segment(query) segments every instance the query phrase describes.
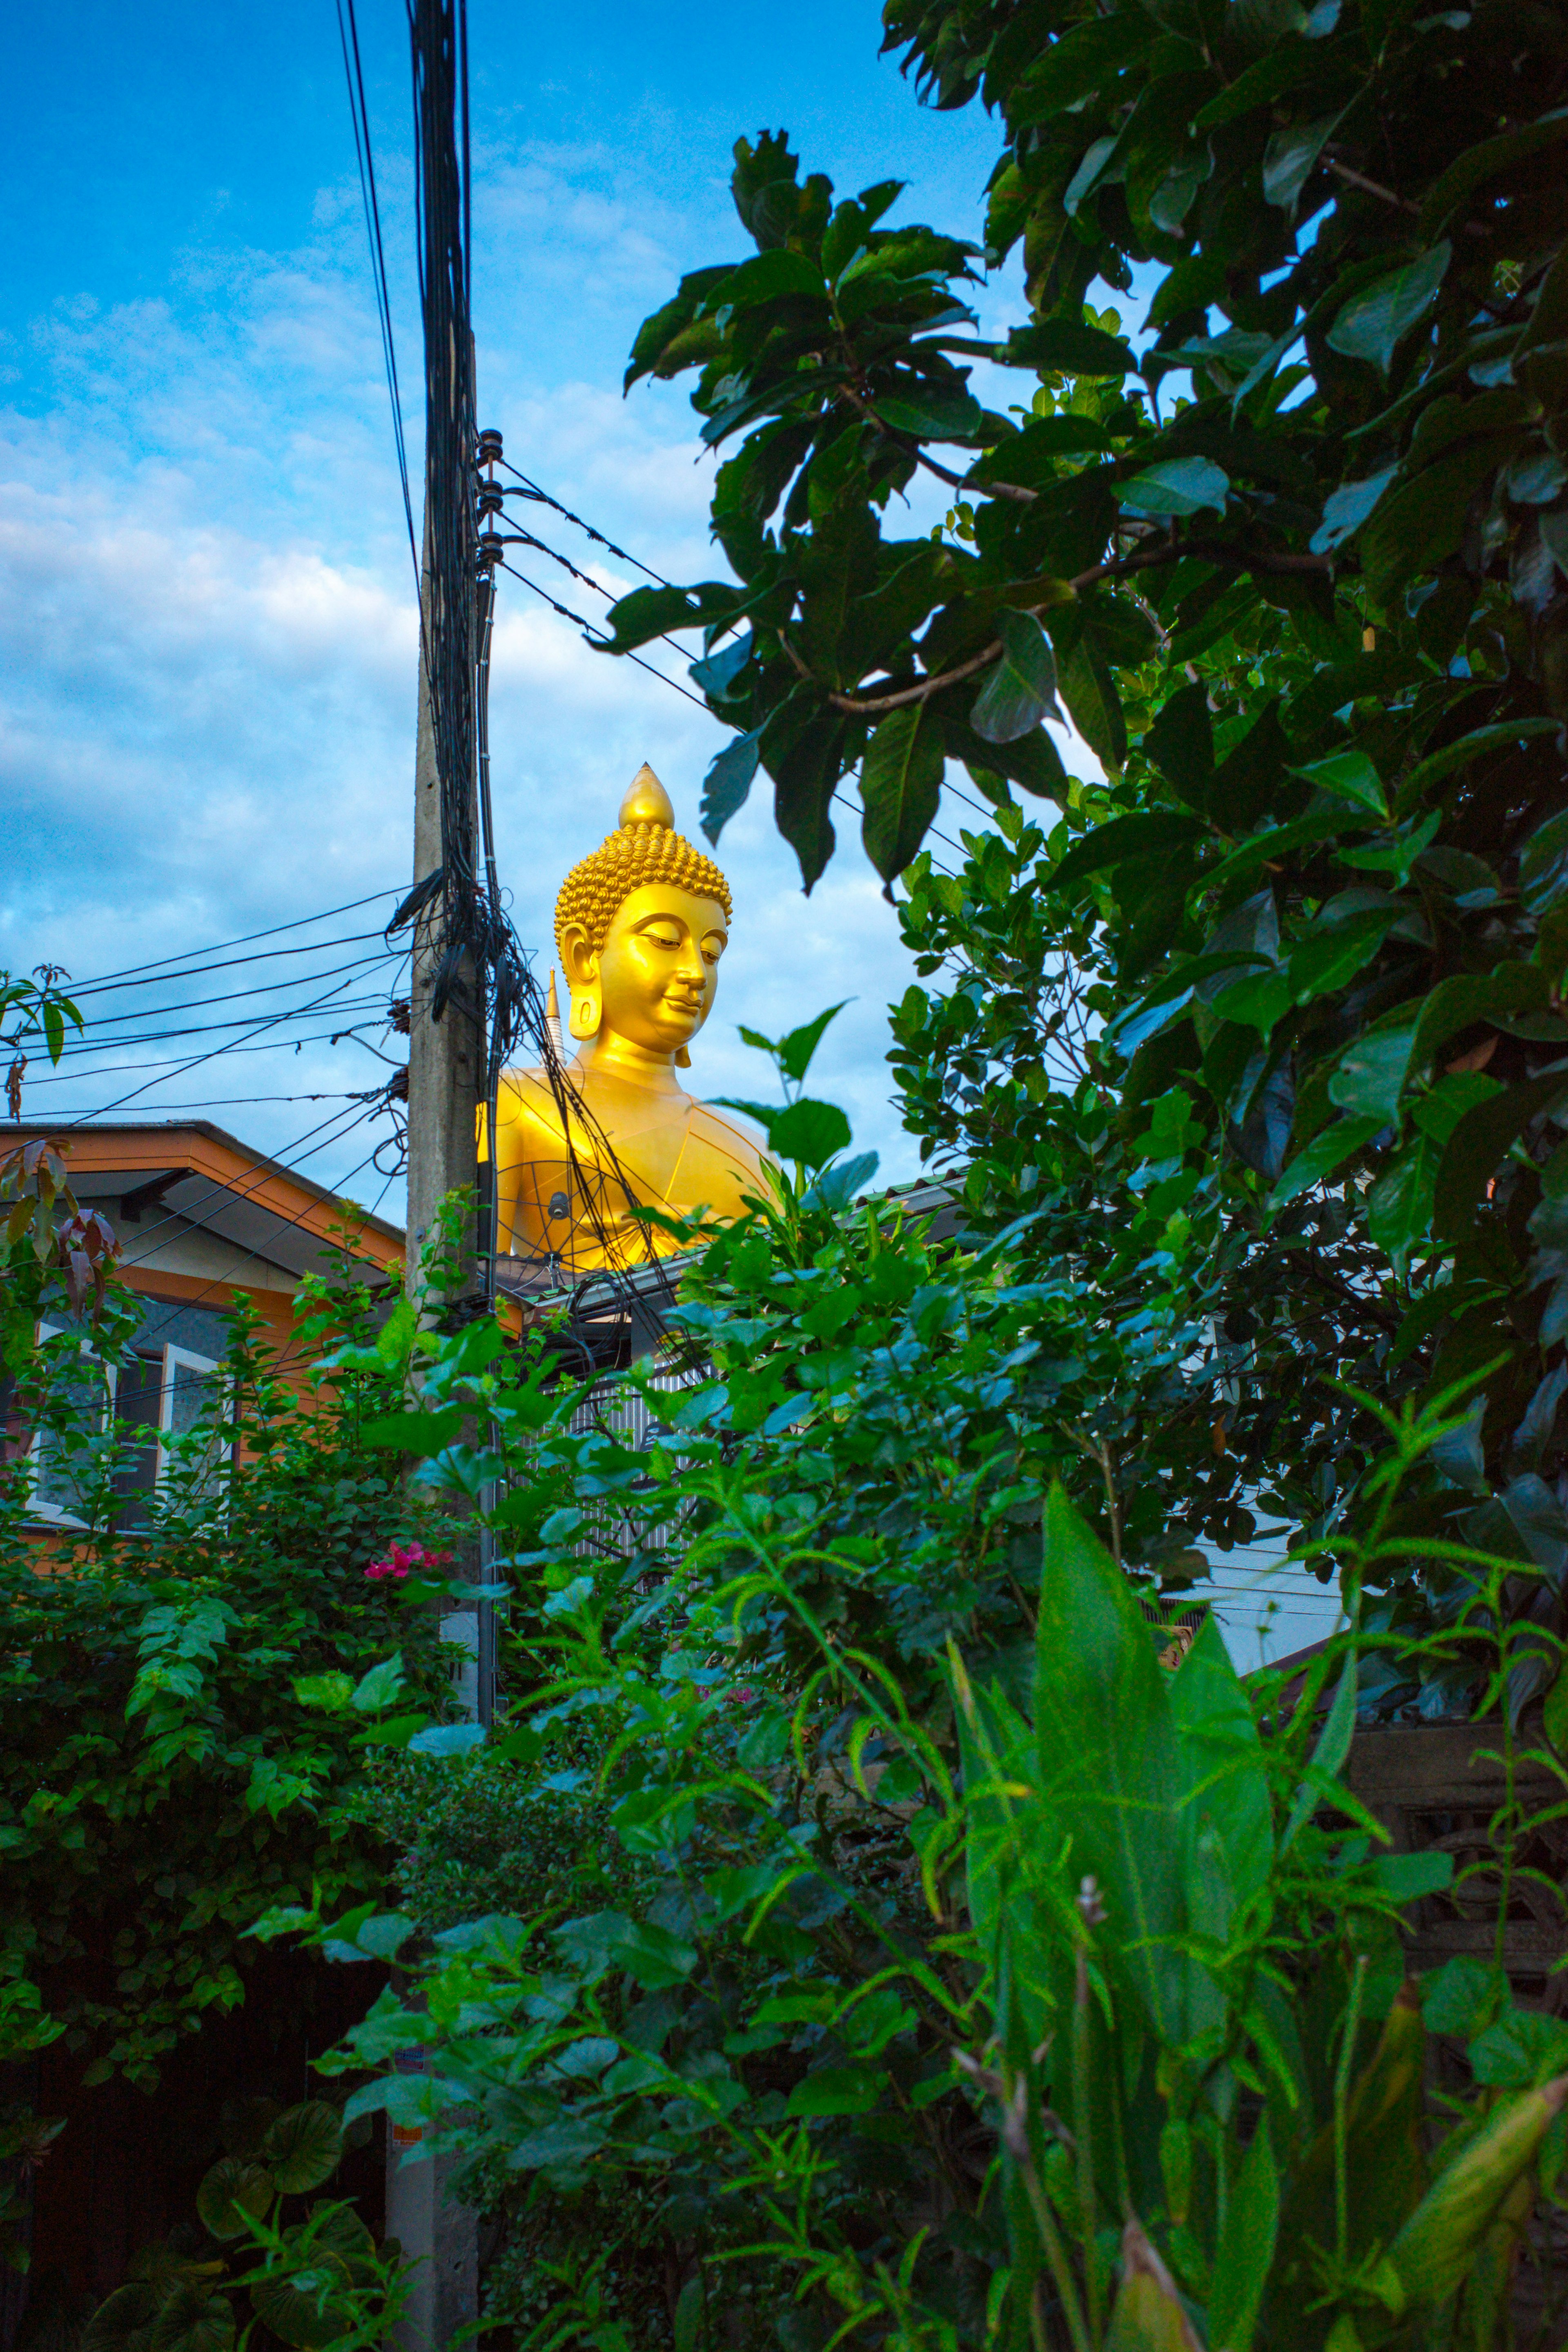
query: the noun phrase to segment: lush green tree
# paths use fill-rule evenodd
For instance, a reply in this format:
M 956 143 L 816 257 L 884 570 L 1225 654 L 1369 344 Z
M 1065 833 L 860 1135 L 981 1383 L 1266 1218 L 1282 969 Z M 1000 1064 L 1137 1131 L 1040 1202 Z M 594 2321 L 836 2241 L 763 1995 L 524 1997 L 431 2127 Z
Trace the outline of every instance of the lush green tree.
M 1568 474 L 1561 449 L 1568 310 L 1559 147 L 1568 22 L 1557 5 L 1417 13 L 1380 0 L 1220 5 L 1217 0 L 891 0 L 888 37 L 935 104 L 985 103 L 999 122 L 984 250 L 929 228 L 887 226 L 894 182 L 844 203 L 773 134 L 737 146 L 735 205 L 756 251 L 693 274 L 638 335 L 629 377 L 693 371 L 704 440 L 721 448 L 712 528 L 733 577 L 622 600 L 616 645 L 700 627 L 694 678 L 737 734 L 709 775 L 704 820 L 715 835 L 763 767 L 809 887 L 833 850 L 832 801 L 857 772 L 871 860 L 909 883 L 915 945 L 961 966 L 944 1009 L 904 1008 L 898 1050 L 914 1123 L 929 1139 L 987 1160 L 1000 1209 L 1015 1205 L 1030 1152 L 1089 1226 L 1127 1198 L 1090 1139 L 1179 1091 L 1196 1131 L 1180 1160 L 1206 1212 L 1220 1336 L 1251 1381 L 1245 1413 L 1211 1416 L 1310 1528 L 1358 1509 L 1373 1425 L 1326 1382 L 1430 1396 L 1473 1380 L 1475 1417 L 1406 1504 L 1429 1527 L 1470 1502 L 1485 1540 L 1568 1568 L 1558 1406 L 1568 1380 L 1563 974 L 1568 953 L 1568 819 L 1560 741 L 1568 702 Z M 1056 801 L 1063 820 L 1022 866 L 988 844 L 950 879 L 917 859 L 953 761 L 994 801 L 1017 791 Z M 978 270 L 1021 254 L 1029 310 L 1004 339 L 978 333 L 971 299 Z M 1090 1017 L 1076 1085 L 1048 1055 L 1064 961 Z M 1105 789 L 1074 790 L 1042 721 L 1062 705 L 1100 760 Z M 922 474 L 952 490 L 949 528 L 894 537 L 901 494 Z M 1131 341 L 1093 303 L 1110 289 L 1147 316 Z

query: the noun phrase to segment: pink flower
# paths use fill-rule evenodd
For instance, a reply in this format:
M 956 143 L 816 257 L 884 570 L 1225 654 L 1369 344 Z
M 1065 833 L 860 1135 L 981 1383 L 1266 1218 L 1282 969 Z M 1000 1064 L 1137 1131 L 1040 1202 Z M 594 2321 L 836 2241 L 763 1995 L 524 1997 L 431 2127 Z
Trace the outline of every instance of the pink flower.
M 368 1565 L 363 1572 L 367 1580 L 376 1581 L 405 1580 L 416 1568 L 437 1571 L 451 1565 L 451 1554 L 446 1551 L 434 1552 L 416 1541 L 402 1544 L 395 1542 L 389 1546 L 389 1558 Z

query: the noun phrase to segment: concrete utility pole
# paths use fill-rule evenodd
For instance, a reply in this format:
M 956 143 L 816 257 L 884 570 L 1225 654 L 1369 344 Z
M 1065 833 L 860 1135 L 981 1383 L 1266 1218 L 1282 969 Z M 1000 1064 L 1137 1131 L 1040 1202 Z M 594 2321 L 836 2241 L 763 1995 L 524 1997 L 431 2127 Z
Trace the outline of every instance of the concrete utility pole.
M 438 1021 L 430 1016 L 435 979 L 447 946 L 443 894 L 437 893 L 416 919 L 410 990 L 407 1233 L 408 1282 L 411 1294 L 417 1286 L 419 1252 L 442 1198 L 459 1187 L 478 1186 L 477 1126 L 483 1085 L 484 1048 L 476 978 L 470 955 L 465 957 L 458 988 L 451 993 Z M 426 574 L 419 661 L 414 835 L 414 880 L 416 885 L 437 872 L 444 863 L 441 797 L 426 656 L 428 604 Z M 473 835 L 478 833 L 477 784 L 473 784 Z M 466 1255 L 471 1261 L 475 1234 L 470 1221 Z
M 443 893 L 437 890 L 416 919 L 410 986 L 408 1139 L 407 1278 L 410 1296 L 417 1296 L 420 1244 L 446 1194 L 478 1181 L 477 1120 L 483 1080 L 483 1033 L 471 956 L 465 956 L 458 990 L 449 994 L 439 1021 L 431 1018 L 432 994 L 447 943 Z M 438 2352 L 479 2315 L 476 2217 L 449 2196 L 453 2159 L 418 2153 L 426 2133 L 417 2127 L 388 2128 L 385 2179 L 385 2228 L 417 2265 L 412 2294 L 394 2336 L 397 2352 Z M 441 800 L 425 650 L 428 606 L 426 574 L 422 614 L 415 787 L 414 877 L 416 886 L 442 866 L 444 855 Z M 475 1663 L 464 1672 L 459 1693 L 471 1714 L 479 1710 L 479 1612 L 455 1609 L 442 1618 L 443 1637 L 469 1648 Z M 475 1232 L 470 1217 L 464 1258 L 472 1272 Z

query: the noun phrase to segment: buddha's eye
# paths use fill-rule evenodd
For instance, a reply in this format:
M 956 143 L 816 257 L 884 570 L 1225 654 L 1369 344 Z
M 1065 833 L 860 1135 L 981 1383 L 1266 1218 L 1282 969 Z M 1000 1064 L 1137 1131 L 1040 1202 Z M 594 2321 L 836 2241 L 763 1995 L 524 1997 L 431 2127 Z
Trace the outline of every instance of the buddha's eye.
M 727 941 L 721 934 L 710 933 L 702 938 L 701 949 L 705 961 L 710 964 L 716 963 L 722 952 Z
M 652 925 L 646 929 L 643 935 L 667 950 L 675 950 L 680 945 L 680 933 L 675 925 L 667 923 Z

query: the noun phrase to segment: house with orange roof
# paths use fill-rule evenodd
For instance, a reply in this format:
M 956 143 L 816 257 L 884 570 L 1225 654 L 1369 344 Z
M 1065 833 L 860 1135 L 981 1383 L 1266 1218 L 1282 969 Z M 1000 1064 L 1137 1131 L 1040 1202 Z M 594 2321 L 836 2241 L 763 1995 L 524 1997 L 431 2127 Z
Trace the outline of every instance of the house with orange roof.
M 346 1204 L 328 1189 L 253 1150 L 205 1119 L 0 1125 L 0 1155 L 35 1138 L 47 1137 L 61 1150 L 78 1204 L 105 1215 L 120 1241 L 119 1272 L 141 1314 L 129 1360 L 112 1374 L 114 1418 L 147 1432 L 127 1476 L 130 1488 L 154 1486 L 163 1473 L 163 1440 L 193 1426 L 226 1348 L 225 1312 L 243 1297 L 262 1316 L 287 1376 L 293 1349 L 298 1294 L 305 1275 L 326 1270 L 345 1227 L 353 1232 L 353 1253 L 370 1277 L 400 1276 L 405 1237 L 394 1223 Z M 69 1495 L 54 1489 L 47 1459 L 39 1459 L 33 1507 L 39 1522 L 70 1525 Z M 17 1431 L 11 1445 L 36 1442 Z

